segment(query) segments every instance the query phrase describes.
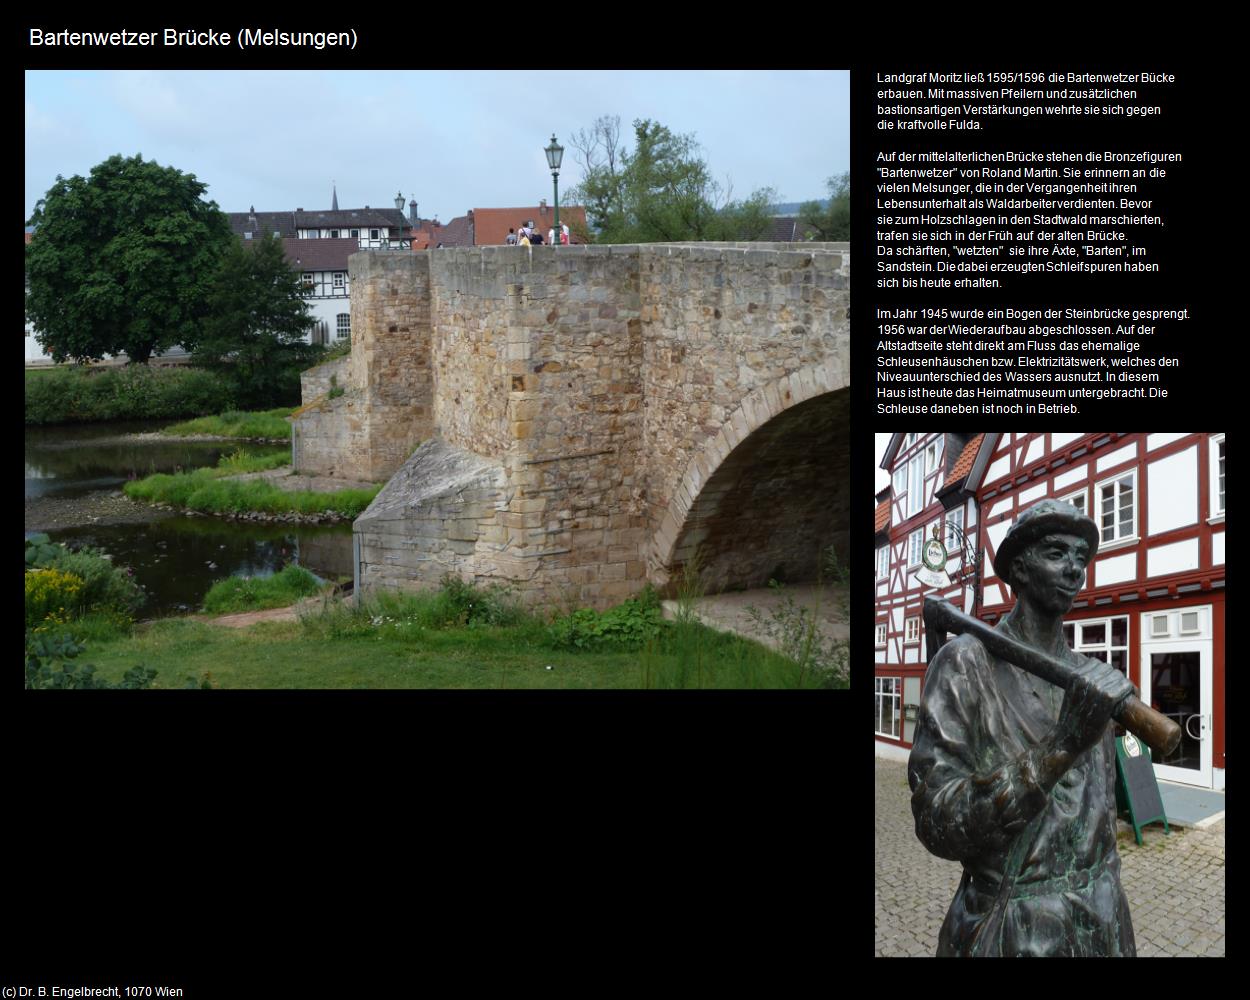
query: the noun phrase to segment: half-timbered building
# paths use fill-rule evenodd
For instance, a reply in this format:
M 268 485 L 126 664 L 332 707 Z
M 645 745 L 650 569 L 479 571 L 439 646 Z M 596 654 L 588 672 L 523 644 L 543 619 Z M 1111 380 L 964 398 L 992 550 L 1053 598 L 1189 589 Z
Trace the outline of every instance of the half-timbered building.
M 1065 625 L 1070 644 L 1080 652 L 1110 662 L 1128 673 L 1145 702 L 1179 723 L 1183 738 L 1175 753 L 1154 763 L 1159 778 L 1215 789 L 1224 788 L 1225 435 L 1221 433 L 1050 433 L 986 434 L 986 445 L 970 478 L 982 513 L 979 540 L 982 562 L 978 615 L 991 623 L 1000 619 L 1014 603 L 1009 587 L 992 572 L 995 551 L 1020 511 L 1046 497 L 1067 501 L 1088 513 L 1099 524 L 1101 543 Z
M 926 594 L 938 594 L 971 613 L 976 592 L 973 579 L 977 562 L 970 541 L 976 538 L 977 506 L 965 485 L 983 436 L 976 434 L 893 434 L 880 466 L 890 474 L 890 485 L 878 495 L 875 529 L 875 567 L 874 678 L 875 724 L 880 753 L 904 756 L 911 744 L 925 666 L 922 602 Z

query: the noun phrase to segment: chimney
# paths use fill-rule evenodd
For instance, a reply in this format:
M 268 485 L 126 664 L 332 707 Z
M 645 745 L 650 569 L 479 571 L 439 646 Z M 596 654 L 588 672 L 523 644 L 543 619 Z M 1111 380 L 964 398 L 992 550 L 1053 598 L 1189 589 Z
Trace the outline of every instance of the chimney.
M 301 207 L 297 207 L 296 212 L 302 212 L 305 210 Z

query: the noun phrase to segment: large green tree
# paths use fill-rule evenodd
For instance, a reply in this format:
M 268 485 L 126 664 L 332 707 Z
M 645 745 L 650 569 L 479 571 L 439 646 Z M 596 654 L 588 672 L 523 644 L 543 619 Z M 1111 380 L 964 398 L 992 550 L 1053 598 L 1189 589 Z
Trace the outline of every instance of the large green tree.
M 241 404 L 251 406 L 276 406 L 299 398 L 299 373 L 319 355 L 322 349 L 304 342 L 312 317 L 305 300 L 300 276 L 286 261 L 280 240 L 267 238 L 250 241 L 233 241 L 216 272 L 207 299 L 210 310 L 193 356 L 193 364 L 227 373 L 236 383 Z
M 114 156 L 93 168 L 88 176 L 61 177 L 39 202 L 27 224 L 35 227 L 32 242 L 26 246 L 27 314 L 41 343 L 56 361 L 101 359 L 105 354 L 126 354 L 133 363 L 144 363 L 153 354 L 178 344 L 193 347 L 207 310 L 206 294 L 222 254 L 233 240 L 225 214 L 203 196 L 208 187 L 190 174 L 135 157 Z
M 760 189 L 743 201 L 732 200 L 732 187 L 720 185 L 714 178 L 694 136 L 677 134 L 658 122 L 644 119 L 633 122 L 634 149 L 627 149 L 621 141 L 619 116 L 603 116 L 589 129 L 574 133 L 571 143 L 584 171 L 581 182 L 569 192 L 569 201 L 584 203 L 598 243 L 749 240 L 758 237 L 769 225 L 770 207 L 776 198 L 772 189 Z
M 814 239 L 824 241 L 848 241 L 850 237 L 850 186 L 849 173 L 829 177 L 826 183 L 829 194 L 827 205 L 813 200 L 800 205 L 800 220 L 815 229 Z

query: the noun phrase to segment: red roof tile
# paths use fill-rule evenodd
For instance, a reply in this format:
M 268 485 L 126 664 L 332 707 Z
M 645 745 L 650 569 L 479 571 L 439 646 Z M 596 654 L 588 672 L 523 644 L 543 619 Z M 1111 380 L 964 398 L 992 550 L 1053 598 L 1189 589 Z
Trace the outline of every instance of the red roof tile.
M 551 205 L 507 208 L 477 208 L 473 209 L 474 245 L 505 244 L 509 228 L 517 229 L 528 221 L 533 220 L 535 229 L 541 232 L 545 240 L 548 229 L 552 228 L 554 221 L 554 211 Z M 584 242 L 577 234 L 586 232 L 587 226 L 584 206 L 562 206 L 560 210 L 561 225 L 568 225 L 574 242 Z
M 980 447 L 984 437 L 983 432 L 971 439 L 960 454 L 946 479 L 948 483 L 964 478 L 972 469 L 976 454 Z
M 890 502 L 888 498 L 878 504 L 875 510 L 874 521 L 874 533 L 880 532 L 886 529 L 889 523 L 890 515 Z

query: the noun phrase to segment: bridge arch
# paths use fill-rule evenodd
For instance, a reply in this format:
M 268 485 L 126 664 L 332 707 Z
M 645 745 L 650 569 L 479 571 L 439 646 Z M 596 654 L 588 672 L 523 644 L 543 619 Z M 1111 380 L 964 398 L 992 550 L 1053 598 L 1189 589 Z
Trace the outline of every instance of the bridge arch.
M 792 373 L 751 393 L 688 463 L 652 538 L 648 569 L 651 580 L 662 587 L 698 552 L 703 583 L 709 591 L 764 585 L 771 578 L 798 580 L 816 577 L 822 552 L 832 543 L 844 565 L 848 556 L 850 495 L 849 491 L 850 421 L 849 374 L 842 359 L 832 358 Z

